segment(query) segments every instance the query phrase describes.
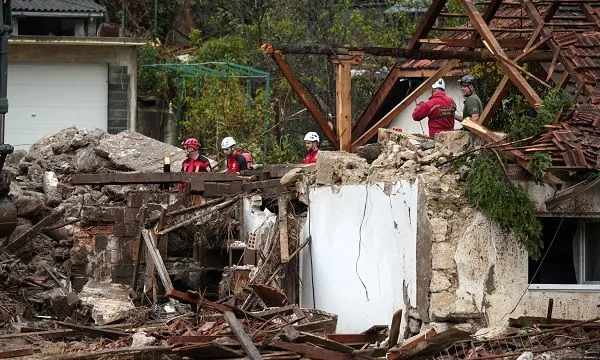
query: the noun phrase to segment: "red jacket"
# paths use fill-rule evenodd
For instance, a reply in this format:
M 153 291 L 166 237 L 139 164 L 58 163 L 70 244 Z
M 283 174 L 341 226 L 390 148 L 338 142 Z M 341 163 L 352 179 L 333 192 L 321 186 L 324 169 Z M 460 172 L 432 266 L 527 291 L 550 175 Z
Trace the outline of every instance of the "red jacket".
M 183 161 L 182 166 L 181 172 L 211 172 L 212 170 L 209 159 L 199 154 L 198 159 L 194 160 L 187 158 Z
M 227 158 L 227 168 L 228 166 L 227 172 L 238 173 L 242 170 L 248 170 L 247 160 L 246 159 L 240 152 L 236 151 L 233 154 Z
M 317 150 L 311 151 L 309 151 L 303 159 L 302 162 L 302 164 L 312 164 L 317 162 L 317 159 L 319 151 L 317 148 Z
M 449 97 L 442 91 L 438 91 L 430 97 L 427 101 L 419 103 L 411 115 L 416 122 L 428 117 L 429 137 L 432 138 L 437 134 L 443 131 L 452 131 L 454 128 L 454 114 L 456 110 L 456 105 L 453 99 Z

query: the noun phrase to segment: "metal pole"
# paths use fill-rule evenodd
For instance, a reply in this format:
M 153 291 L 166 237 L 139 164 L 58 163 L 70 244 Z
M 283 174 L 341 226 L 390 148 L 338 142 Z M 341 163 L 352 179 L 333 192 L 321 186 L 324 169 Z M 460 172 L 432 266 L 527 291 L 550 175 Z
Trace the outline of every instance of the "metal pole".
M 7 84 L 8 62 L 8 40 L 12 30 L 12 22 L 11 1 L 9 0 L 0 5 L 0 17 L 2 20 L 0 31 L 1 36 L 0 37 L 0 144 L 4 144 L 5 140 L 5 116 L 8 111 Z

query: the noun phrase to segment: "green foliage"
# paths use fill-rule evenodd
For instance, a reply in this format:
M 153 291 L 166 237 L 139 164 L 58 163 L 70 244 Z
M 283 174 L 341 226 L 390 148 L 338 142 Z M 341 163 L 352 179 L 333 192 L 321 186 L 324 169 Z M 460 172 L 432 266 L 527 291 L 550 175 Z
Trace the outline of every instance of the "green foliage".
M 490 151 L 486 151 L 475 158 L 463 189 L 469 203 L 486 214 L 491 219 L 496 221 L 504 228 L 513 232 L 528 252 L 532 259 L 538 259 L 540 255 L 542 227 L 536 216 L 534 205 L 525 192 L 520 186 L 513 185 L 507 181 L 496 156 Z
M 148 44 L 138 48 L 137 53 L 137 66 L 138 70 L 137 77 L 137 81 L 138 95 L 146 96 L 157 95 L 165 91 L 168 85 L 164 72 L 148 67 L 143 66 L 168 62 L 168 58 L 161 56 L 158 48 L 150 44 Z
M 259 48 L 250 44 L 247 40 L 242 37 L 233 35 L 229 35 L 223 37 L 211 39 L 199 45 L 200 45 L 191 58 L 191 63 L 198 63 L 214 61 L 231 62 L 239 64 L 252 66 L 252 59 L 258 54 Z
M 536 182 L 540 182 L 544 175 L 551 165 L 551 159 L 549 154 L 545 153 L 537 153 L 532 156 L 528 167 Z
M 550 90 L 544 95 L 541 106 L 539 107 L 535 116 L 523 115 L 521 118 L 511 122 L 507 128 L 510 139 L 515 140 L 538 136 L 547 130 L 544 126 L 552 124 L 556 116 L 563 108 L 571 105 L 572 101 L 570 95 L 567 93 L 562 91 Z

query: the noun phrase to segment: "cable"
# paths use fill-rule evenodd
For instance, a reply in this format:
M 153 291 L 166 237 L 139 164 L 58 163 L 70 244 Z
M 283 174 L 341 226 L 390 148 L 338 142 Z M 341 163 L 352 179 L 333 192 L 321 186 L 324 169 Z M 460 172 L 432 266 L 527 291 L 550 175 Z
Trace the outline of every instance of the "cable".
M 555 240 L 562 225 L 564 218 L 565 217 L 561 217 L 561 220 L 554 234 L 550 244 L 546 250 L 535 271 L 530 281 L 529 281 L 527 286 L 521 295 L 519 299 L 511 311 L 506 314 L 503 318 L 503 319 L 507 316 L 514 312 L 520 303 L 533 281 L 537 275 Z
M 370 301 L 369 298 L 368 290 L 358 271 L 358 263 L 361 255 L 362 241 L 362 229 L 366 215 L 366 211 L 369 194 L 368 184 L 365 184 L 365 188 L 366 192 L 365 196 L 365 200 L 361 222 L 359 228 L 359 234 L 358 255 L 355 264 L 355 272 L 363 287 L 365 291 L 367 301 Z

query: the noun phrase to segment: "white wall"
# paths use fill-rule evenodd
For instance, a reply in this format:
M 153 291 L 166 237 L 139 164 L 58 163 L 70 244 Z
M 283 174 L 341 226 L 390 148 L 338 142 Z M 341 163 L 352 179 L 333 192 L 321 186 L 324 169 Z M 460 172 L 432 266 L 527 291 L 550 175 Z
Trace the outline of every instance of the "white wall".
M 420 121 L 422 129 L 418 122 L 412 119 L 412 113 L 416 107 L 416 103 L 427 100 L 431 95 L 431 91 L 429 90 L 420 96 L 418 100 L 409 105 L 409 107 L 396 117 L 387 128 L 398 127 L 402 128 L 404 132 L 422 134 L 429 135 L 428 128 L 427 119 Z M 458 112 L 462 114 L 463 108 L 463 103 L 464 99 L 457 82 L 460 77 L 445 77 L 444 80 L 446 83 L 446 94 L 452 98 L 453 98 L 457 106 Z M 459 122 L 455 122 L 455 129 L 458 129 L 462 127 Z M 399 102 L 403 99 L 398 99 L 398 104 Z
M 312 241 L 300 254 L 300 302 L 302 307 L 314 307 L 338 315 L 337 333 L 359 333 L 374 325 L 389 324 L 395 311 L 402 308 L 406 314 L 404 299 L 409 299 L 410 305 L 416 307 L 416 250 L 417 204 L 418 187 L 416 182 L 412 184 L 404 180 L 390 186 L 387 196 L 383 184 L 345 185 L 335 189 L 328 187 L 310 188 L 309 216 L 303 230 L 304 239 L 310 234 Z M 314 303 L 312 283 L 314 279 Z

